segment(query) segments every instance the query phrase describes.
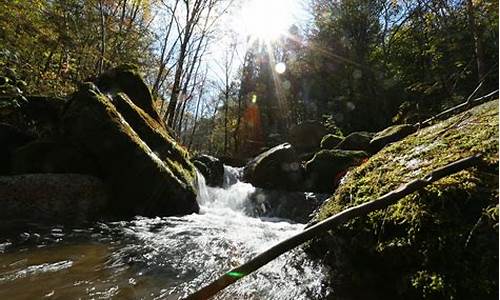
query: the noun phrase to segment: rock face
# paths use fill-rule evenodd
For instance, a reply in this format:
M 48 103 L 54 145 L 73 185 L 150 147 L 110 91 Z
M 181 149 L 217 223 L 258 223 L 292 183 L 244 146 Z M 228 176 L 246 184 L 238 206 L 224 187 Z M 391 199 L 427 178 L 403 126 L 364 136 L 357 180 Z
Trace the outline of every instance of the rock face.
M 303 176 L 303 171 L 297 154 L 293 146 L 287 143 L 285 143 L 274 147 L 262 153 L 246 165 L 243 175 L 243 180 L 253 184 L 253 185 L 257 187 L 288 190 L 297 190 L 301 184 Z
M 214 157 L 207 155 L 200 155 L 192 159 L 193 163 L 205 178 L 207 185 L 214 187 L 222 187 L 224 179 L 224 167 L 222 162 L 218 159 Z
M 401 125 L 395 125 L 387 128 L 375 134 L 375 135 L 370 142 L 370 147 L 373 152 L 377 152 L 384 147 L 389 144 L 398 141 L 411 134 L 415 132 L 416 130 L 415 126 L 408 124 L 403 124 Z
M 132 65 L 122 65 L 105 73 L 98 78 L 95 83 L 99 89 L 103 94 L 110 94 L 114 95 L 120 92 L 125 93 L 135 105 L 140 108 L 153 119 L 161 124 L 159 115 L 154 107 L 153 99 L 149 88 L 143 80 L 136 67 Z
M 292 127 L 289 134 L 289 140 L 290 144 L 294 146 L 297 152 L 301 153 L 305 153 L 315 151 L 319 148 L 322 138 L 327 134 L 326 128 L 320 123 L 316 121 L 307 121 Z
M 370 152 L 370 142 L 374 135 L 373 133 L 367 132 L 355 132 L 350 134 L 341 141 L 336 147 L 337 149 L 346 150 L 354 150 Z
M 322 238 L 311 244 L 311 253 L 317 254 L 331 266 L 333 299 L 498 299 L 498 219 L 498 179 L 498 101 L 492 101 L 424 129 L 384 148 L 363 164 L 347 174 L 333 196 L 323 204 L 314 220 L 320 221 L 345 209 L 374 199 L 414 179 L 423 177 L 431 170 L 468 156 L 480 154 L 484 164 L 456 173 L 404 198 L 389 208 L 356 219 L 335 228 L 331 236 Z
M 102 181 L 95 177 L 76 174 L 28 174 L 15 176 L 0 177 L 0 202 L 2 206 L 0 213 L 0 223 L 7 221 L 14 221 L 64 223 L 77 224 L 101 214 L 108 200 L 108 196 L 105 186 Z
M 92 156 L 101 170 L 105 183 L 111 188 L 112 198 L 108 209 L 117 216 L 129 216 L 140 215 L 149 216 L 189 214 L 200 210 L 196 201 L 196 192 L 195 187 L 196 175 L 194 166 L 190 163 L 188 155 L 169 135 L 163 126 L 147 113 L 153 106 L 149 91 L 142 80 L 129 72 L 120 69 L 110 72 L 96 82 L 108 92 L 104 95 L 97 87 L 89 83 L 83 85 L 70 101 L 63 115 L 64 133 L 67 139 Z
M 22 146 L 34 139 L 33 137 L 23 132 L 17 128 L 9 124 L 4 123 L 0 123 L 0 174 L 11 174 L 11 169 L 12 151 L 16 148 Z
M 52 140 L 39 140 L 27 144 L 12 151 L 12 174 L 48 173 L 66 173 L 83 174 L 99 176 L 101 171 L 92 159 L 74 147 L 62 141 Z
M 328 134 L 323 137 L 320 144 L 320 148 L 323 149 L 334 149 L 343 139 L 343 137 L 331 134 Z
M 368 158 L 368 153 L 361 151 L 337 150 L 321 150 L 309 161 L 305 164 L 306 176 L 306 181 L 305 186 L 307 191 L 312 191 L 326 193 L 334 191 L 340 180 L 346 172 L 348 168 L 358 165 Z

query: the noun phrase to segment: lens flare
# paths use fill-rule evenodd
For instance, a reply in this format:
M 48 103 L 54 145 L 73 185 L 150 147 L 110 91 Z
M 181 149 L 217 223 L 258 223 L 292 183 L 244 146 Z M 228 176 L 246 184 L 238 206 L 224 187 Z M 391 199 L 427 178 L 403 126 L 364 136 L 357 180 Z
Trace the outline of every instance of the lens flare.
M 282 74 L 286 71 L 286 67 L 285 63 L 281 62 L 275 65 L 275 70 L 277 74 Z

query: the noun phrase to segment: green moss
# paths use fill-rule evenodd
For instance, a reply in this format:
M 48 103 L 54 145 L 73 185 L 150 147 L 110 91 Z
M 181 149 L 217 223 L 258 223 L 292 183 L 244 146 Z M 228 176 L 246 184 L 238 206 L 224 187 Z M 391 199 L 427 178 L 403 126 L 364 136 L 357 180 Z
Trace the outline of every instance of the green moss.
M 314 247 L 321 252 L 337 249 L 331 264 L 338 279 L 350 276 L 372 281 L 373 288 L 363 288 L 371 293 L 373 299 L 383 298 L 438 299 L 497 299 L 498 292 L 498 100 L 480 106 L 435 125 L 421 130 L 396 143 L 385 148 L 348 174 L 330 200 L 324 203 L 314 220 L 322 220 L 347 208 L 376 198 L 412 180 L 423 176 L 432 170 L 464 157 L 481 153 L 485 165 L 469 169 L 445 178 L 416 193 L 408 196 L 386 210 L 375 212 L 364 218 L 358 218 L 336 229 L 335 235 L 349 245 L 340 250 L 329 243 L 318 242 Z M 339 279 L 336 284 L 338 293 L 356 294 L 365 282 L 344 283 Z M 351 270 L 344 270 L 347 264 Z

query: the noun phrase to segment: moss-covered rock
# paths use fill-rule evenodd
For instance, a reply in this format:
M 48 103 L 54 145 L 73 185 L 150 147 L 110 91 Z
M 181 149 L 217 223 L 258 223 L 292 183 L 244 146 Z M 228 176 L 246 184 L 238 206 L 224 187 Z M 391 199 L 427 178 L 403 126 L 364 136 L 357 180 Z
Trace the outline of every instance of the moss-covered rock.
M 370 142 L 374 135 L 374 133 L 366 132 L 353 132 L 344 138 L 336 147 L 336 149 L 345 150 L 367 151 L 366 152 L 370 151 Z
M 368 158 L 368 154 L 363 151 L 335 150 L 321 150 L 314 155 L 314 157 L 305 164 L 306 176 L 306 180 L 305 187 L 307 191 L 312 191 L 326 193 L 333 192 L 337 186 L 340 180 L 346 172 L 349 167 L 358 165 Z
M 288 143 L 285 143 L 274 147 L 260 154 L 245 166 L 243 175 L 243 179 L 257 187 L 273 189 L 294 190 L 300 190 L 303 177 L 303 170 L 296 151 L 293 146 Z
M 120 92 L 125 93 L 133 102 L 137 106 L 145 112 L 161 125 L 162 124 L 159 116 L 154 106 L 153 98 L 149 88 L 142 78 L 137 67 L 138 66 L 124 64 L 108 71 L 100 76 L 95 83 L 101 92 L 108 95 L 113 96 Z
M 321 141 L 320 146 L 321 149 L 334 149 L 343 139 L 343 137 L 332 134 L 327 134 L 329 135 L 324 136 Z
M 397 125 L 391 126 L 375 134 L 375 135 L 370 142 L 370 147 L 373 152 L 377 152 L 384 147 L 389 144 L 398 141 L 407 136 L 413 133 L 417 130 L 416 127 L 411 124 L 403 124 L 401 125 Z
M 316 215 L 315 220 L 322 220 L 345 209 L 376 198 L 414 179 L 422 177 L 430 171 L 461 158 L 476 154 L 482 154 L 484 165 L 466 170 L 442 179 L 420 191 L 410 195 L 388 208 L 351 221 L 334 229 L 329 237 L 322 238 L 311 244 L 311 251 L 317 254 L 332 267 L 331 277 L 334 294 L 333 299 L 498 299 L 498 101 L 492 101 L 420 131 L 383 149 L 366 162 L 349 173 L 331 198 L 327 200 Z
M 93 84 L 87 83 L 72 98 L 63 116 L 65 134 L 69 140 L 94 157 L 102 172 L 105 183 L 110 186 L 112 193 L 109 210 L 114 214 L 120 216 L 133 216 L 138 214 L 148 216 L 186 214 L 199 211 L 195 187 L 196 175 L 194 166 L 190 163 L 187 152 L 180 147 L 153 118 L 135 105 L 125 94 L 116 91 L 114 99 L 109 95 L 102 94 Z

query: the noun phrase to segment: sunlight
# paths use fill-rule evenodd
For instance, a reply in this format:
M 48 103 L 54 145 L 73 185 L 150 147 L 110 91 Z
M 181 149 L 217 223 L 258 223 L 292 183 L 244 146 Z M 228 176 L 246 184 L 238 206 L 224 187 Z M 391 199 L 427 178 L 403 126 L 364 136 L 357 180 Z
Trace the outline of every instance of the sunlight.
M 282 35 L 286 33 L 288 29 L 293 23 L 295 6 L 295 1 L 289 0 L 252 0 L 246 2 L 241 9 L 241 16 L 237 21 L 237 31 L 253 39 L 268 42 L 278 39 Z

